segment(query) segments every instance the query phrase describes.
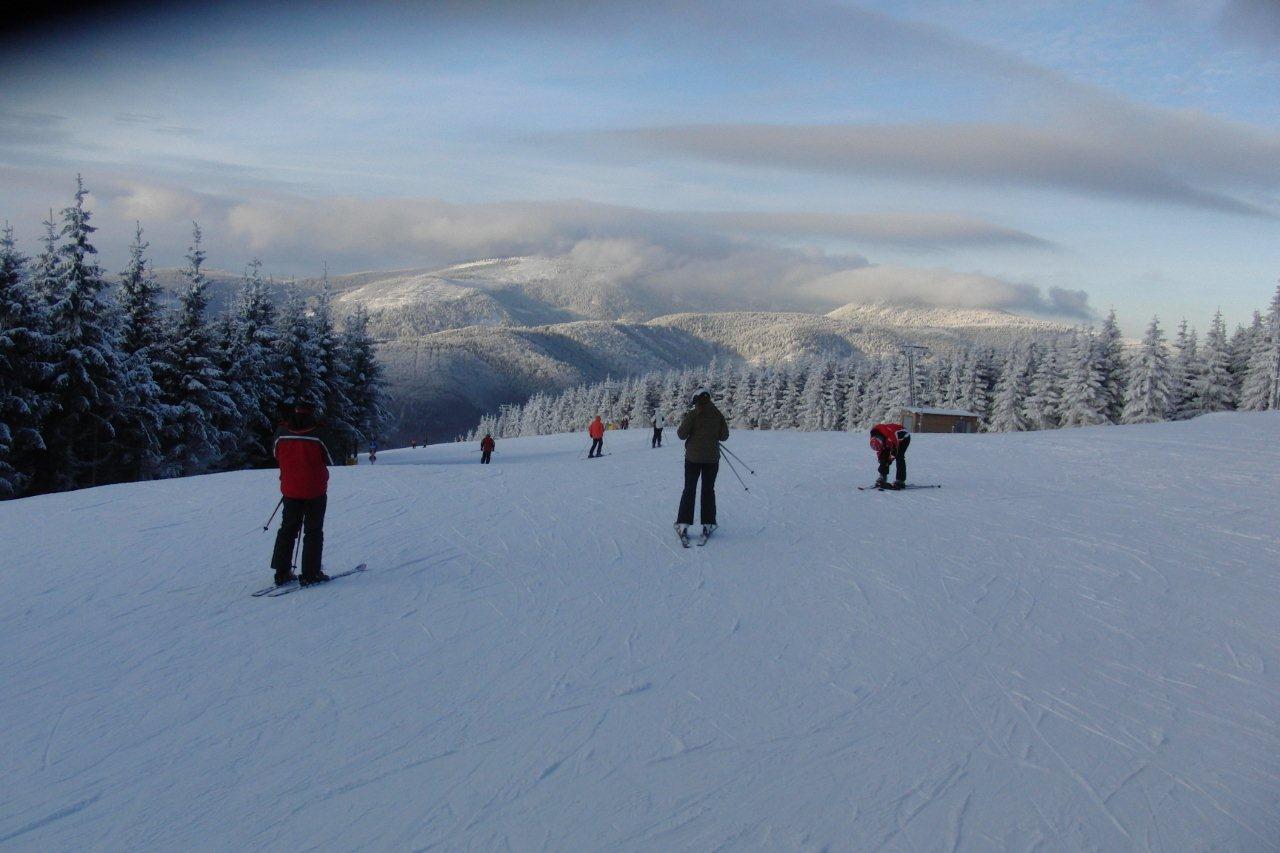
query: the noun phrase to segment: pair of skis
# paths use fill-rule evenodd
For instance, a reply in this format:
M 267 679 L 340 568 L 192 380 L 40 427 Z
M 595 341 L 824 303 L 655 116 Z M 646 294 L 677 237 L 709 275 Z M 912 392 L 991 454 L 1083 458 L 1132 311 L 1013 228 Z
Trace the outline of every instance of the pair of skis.
M 941 484 L 907 484 L 900 488 L 895 488 L 891 486 L 879 486 L 875 485 L 867 486 L 857 486 L 858 490 L 863 491 L 873 490 L 882 491 L 892 491 L 922 489 L 934 489 L 941 488 Z
M 704 532 L 699 535 L 697 543 L 699 547 L 706 545 L 709 539 L 716 529 L 717 525 L 708 525 L 704 527 Z M 683 548 L 689 548 L 691 540 L 687 527 L 682 528 L 677 524 L 676 531 Z
M 299 590 L 323 585 L 336 579 L 367 571 L 367 564 L 361 563 L 354 568 L 346 571 L 330 575 L 328 580 L 319 584 L 310 584 L 306 587 L 302 587 L 297 579 L 293 580 L 281 585 L 273 585 L 252 593 L 252 597 L 279 597 Z

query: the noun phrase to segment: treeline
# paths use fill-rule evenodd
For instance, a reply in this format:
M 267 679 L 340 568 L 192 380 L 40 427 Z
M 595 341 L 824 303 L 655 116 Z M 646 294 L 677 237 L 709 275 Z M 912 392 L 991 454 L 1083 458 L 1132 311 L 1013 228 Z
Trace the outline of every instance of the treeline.
M 272 459 L 271 439 L 282 407 L 295 401 L 312 404 L 334 437 L 338 454 L 376 435 L 384 418 L 383 381 L 364 313 L 357 311 L 335 329 L 328 289 L 310 304 L 298 290 L 291 289 L 277 310 L 257 260 L 249 265 L 235 303 L 222 315 L 210 317 L 200 230 L 195 226 L 183 273 L 185 284 L 175 308 L 166 305 L 152 271 L 140 225 L 137 229 L 128 264 L 114 287 L 96 261 L 84 184 L 79 181 L 74 204 L 62 210 L 60 222 L 46 221 L 42 250 L 33 261 L 19 252 L 7 223 L 0 241 L 0 497 L 12 497 L 117 482 L 177 476 L 268 465 Z
M 1140 345 L 1125 347 L 1113 311 L 1098 330 L 1081 328 L 1052 340 L 1025 344 L 1005 351 L 985 347 L 916 362 L 914 380 L 916 405 L 969 411 L 979 416 L 983 430 L 1007 432 L 1117 423 L 1147 423 L 1236 409 L 1256 411 L 1280 408 L 1280 286 L 1265 316 L 1255 311 L 1252 322 L 1229 335 L 1220 313 L 1215 315 L 1203 339 L 1183 321 L 1171 347 L 1156 318 L 1152 320 Z M 706 386 L 735 429 L 863 430 L 878 422 L 896 421 L 910 397 L 908 360 L 903 356 L 815 361 L 776 366 L 726 363 L 576 387 L 557 395 L 537 395 L 522 405 L 505 406 L 497 414 L 484 417 L 467 439 L 488 433 L 502 438 L 582 430 L 597 413 L 607 421 L 647 425 L 658 411 L 669 421 L 685 410 L 693 390 Z

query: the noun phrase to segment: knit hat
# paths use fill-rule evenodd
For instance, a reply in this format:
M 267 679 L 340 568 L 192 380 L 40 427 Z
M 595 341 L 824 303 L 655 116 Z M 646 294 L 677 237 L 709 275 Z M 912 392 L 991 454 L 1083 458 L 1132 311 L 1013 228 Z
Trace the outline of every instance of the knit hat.
M 710 397 L 710 391 L 704 387 L 700 387 L 692 394 L 691 401 L 696 402 L 700 397 L 705 396 Z

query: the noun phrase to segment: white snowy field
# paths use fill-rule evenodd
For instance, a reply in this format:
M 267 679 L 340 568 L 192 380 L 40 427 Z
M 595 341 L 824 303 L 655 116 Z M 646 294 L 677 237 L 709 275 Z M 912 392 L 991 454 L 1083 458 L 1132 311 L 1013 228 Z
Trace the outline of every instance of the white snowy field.
M 334 470 L 327 528 L 330 571 L 367 561 L 369 573 L 276 599 L 248 596 L 269 581 L 270 536 L 260 530 L 277 497 L 275 471 L 248 472 L 90 490 L 0 503 L 0 848 L 24 850 L 679 849 L 1280 850 L 1280 416 L 1220 414 L 1185 423 L 1009 435 L 917 436 L 910 451 L 911 480 L 945 488 L 901 493 L 856 492 L 875 475 L 862 434 L 735 433 L 728 444 L 757 469 L 748 495 L 722 466 L 720 531 L 706 548 L 681 549 L 671 529 L 682 475 L 679 443 L 650 451 L 647 430 L 608 434 L 604 459 L 580 459 L 585 435 L 501 442 L 492 467 L 462 444 L 383 453 L 377 465 Z

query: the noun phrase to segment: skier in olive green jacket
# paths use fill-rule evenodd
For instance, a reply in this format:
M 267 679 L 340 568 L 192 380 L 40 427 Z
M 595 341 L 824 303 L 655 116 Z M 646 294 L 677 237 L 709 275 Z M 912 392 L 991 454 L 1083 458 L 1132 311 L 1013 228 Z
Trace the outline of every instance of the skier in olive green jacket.
M 720 451 L 719 443 L 728 439 L 729 431 L 725 418 L 712 402 L 709 391 L 702 387 L 693 396 L 693 408 L 685 413 L 677 429 L 677 436 L 685 442 L 685 483 L 679 506 L 676 529 L 682 541 L 687 543 L 688 528 L 692 523 L 696 487 L 700 478 L 702 482 L 700 518 L 703 528 L 704 541 L 716 526 L 716 504 L 714 486 L 719 467 Z

